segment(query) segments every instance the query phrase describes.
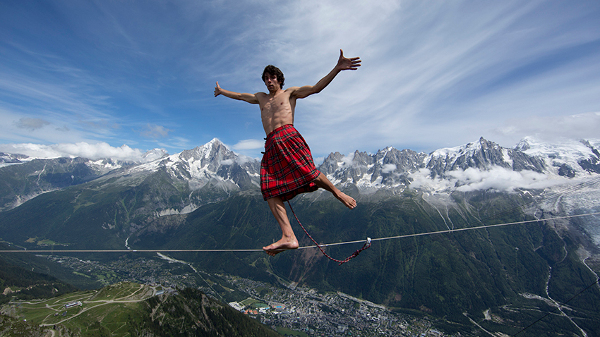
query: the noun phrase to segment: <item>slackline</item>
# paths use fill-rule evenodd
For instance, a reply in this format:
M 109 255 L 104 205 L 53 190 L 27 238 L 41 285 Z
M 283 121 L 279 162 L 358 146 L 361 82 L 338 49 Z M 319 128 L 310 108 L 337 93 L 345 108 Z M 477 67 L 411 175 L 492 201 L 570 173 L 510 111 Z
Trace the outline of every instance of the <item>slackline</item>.
M 300 247 L 298 249 L 320 248 L 359 243 L 389 240 L 449 233 L 488 228 L 507 226 L 545 221 L 565 219 L 588 216 L 599 215 L 600 212 L 590 213 L 531 220 L 480 226 L 427 232 L 401 235 L 363 240 L 347 241 L 335 243 L 312 245 Z M 76 249 L 71 250 L 65 249 L 49 249 L 39 250 L 35 249 L 31 250 L 25 249 L 19 250 L 0 250 L 0 253 L 162 253 L 185 252 L 263 252 L 263 249 L 126 249 L 92 250 Z

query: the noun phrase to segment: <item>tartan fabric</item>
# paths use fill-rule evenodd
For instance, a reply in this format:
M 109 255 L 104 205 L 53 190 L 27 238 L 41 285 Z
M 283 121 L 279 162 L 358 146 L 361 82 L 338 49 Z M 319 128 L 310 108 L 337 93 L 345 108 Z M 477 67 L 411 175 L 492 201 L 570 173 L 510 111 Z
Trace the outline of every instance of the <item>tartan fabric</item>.
M 309 147 L 303 138 L 293 125 L 289 124 L 280 127 L 271 132 L 266 139 L 265 148 L 265 152 L 261 162 L 261 168 L 260 172 L 261 180 L 261 191 L 265 200 L 275 197 L 279 197 L 284 201 L 291 199 L 300 193 L 311 192 L 319 189 L 313 181 L 318 177 L 320 173 L 315 167 Z

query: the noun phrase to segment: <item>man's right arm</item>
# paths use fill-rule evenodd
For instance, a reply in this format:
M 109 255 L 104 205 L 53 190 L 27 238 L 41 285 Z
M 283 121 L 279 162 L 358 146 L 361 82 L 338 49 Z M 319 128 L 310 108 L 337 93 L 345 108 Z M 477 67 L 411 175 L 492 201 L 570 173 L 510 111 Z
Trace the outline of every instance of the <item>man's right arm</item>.
M 229 98 L 245 101 L 252 104 L 259 104 L 259 102 L 258 98 L 256 94 L 243 93 L 239 93 L 230 91 L 223 89 L 219 86 L 218 82 L 216 82 L 216 84 L 214 94 L 216 98 L 218 95 L 222 95 Z
M 331 72 L 321 79 L 318 83 L 313 86 L 307 85 L 293 90 L 292 95 L 297 98 L 304 98 L 308 96 L 313 94 L 318 93 L 324 89 L 335 78 L 339 72 L 346 70 L 355 70 L 361 66 L 361 61 L 359 57 L 348 58 L 344 57 L 342 50 L 340 48 L 340 54 L 338 62 Z

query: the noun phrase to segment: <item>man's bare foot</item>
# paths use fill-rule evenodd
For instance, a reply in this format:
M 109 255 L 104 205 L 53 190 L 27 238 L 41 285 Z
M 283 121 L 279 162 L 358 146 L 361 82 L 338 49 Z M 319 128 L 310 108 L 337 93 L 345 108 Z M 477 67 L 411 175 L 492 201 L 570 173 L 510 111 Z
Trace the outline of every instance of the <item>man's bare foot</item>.
M 357 203 L 354 198 L 351 197 L 340 191 L 339 190 L 339 194 L 335 196 L 346 206 L 351 209 L 355 208 L 357 205 Z
M 263 248 L 263 249 L 267 254 L 271 256 L 275 256 L 277 254 L 286 250 L 290 250 L 297 249 L 299 246 L 298 241 L 294 238 L 290 240 L 286 239 L 287 238 L 283 238 L 278 241 L 268 246 L 264 247 Z
M 314 180 L 315 184 L 320 188 L 325 189 L 330 192 L 339 200 L 346 206 L 351 209 L 356 208 L 357 202 L 351 197 L 342 192 L 332 184 L 326 176 L 321 172 L 320 172 L 319 176 Z

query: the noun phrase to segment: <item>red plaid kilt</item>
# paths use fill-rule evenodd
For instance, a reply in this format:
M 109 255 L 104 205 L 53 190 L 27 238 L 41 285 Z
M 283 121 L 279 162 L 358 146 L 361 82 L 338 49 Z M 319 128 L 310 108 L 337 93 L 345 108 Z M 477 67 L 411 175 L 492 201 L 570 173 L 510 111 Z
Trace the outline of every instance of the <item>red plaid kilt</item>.
M 284 201 L 291 199 L 298 194 L 317 190 L 318 188 L 314 181 L 318 177 L 320 173 L 315 167 L 309 147 L 301 135 L 291 124 L 287 124 L 276 129 L 267 136 L 265 146 L 265 152 L 261 162 L 261 168 L 260 172 L 261 180 L 261 191 L 265 200 L 275 197 L 279 197 Z

